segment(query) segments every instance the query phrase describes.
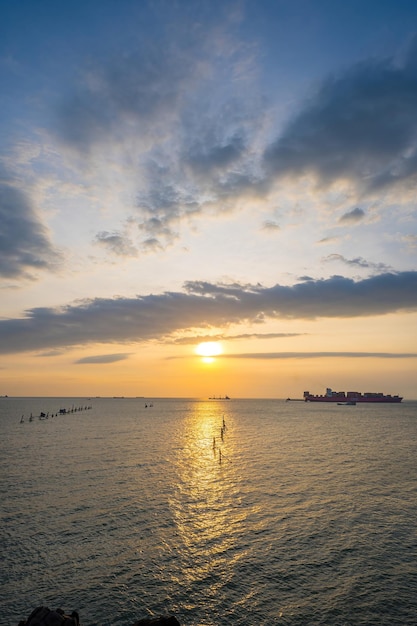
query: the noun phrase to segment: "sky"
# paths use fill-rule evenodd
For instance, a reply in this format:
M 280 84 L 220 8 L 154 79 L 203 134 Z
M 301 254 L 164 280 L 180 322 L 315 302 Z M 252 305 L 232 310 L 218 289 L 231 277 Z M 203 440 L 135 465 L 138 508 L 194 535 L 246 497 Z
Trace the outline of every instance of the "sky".
M 384 392 L 417 399 L 417 3 L 413 0 L 72 0 L 0 0 L 0 396 L 104 396 L 273 398 L 302 397 L 304 390 L 322 394 L 326 389 Z M 217 356 L 200 345 L 214 342 Z

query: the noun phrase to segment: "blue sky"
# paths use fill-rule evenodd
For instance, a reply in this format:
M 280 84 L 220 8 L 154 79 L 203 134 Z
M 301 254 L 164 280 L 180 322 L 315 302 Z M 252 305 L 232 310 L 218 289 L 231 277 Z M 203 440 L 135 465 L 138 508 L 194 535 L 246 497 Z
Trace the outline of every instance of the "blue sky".
M 390 384 L 394 369 L 396 389 L 386 391 L 412 394 L 416 372 L 417 234 L 415 199 L 417 176 L 417 6 L 414 2 L 264 1 L 253 2 L 129 1 L 48 2 L 0 2 L 0 134 L 0 277 L 2 296 L 0 335 L 5 393 L 28 396 L 38 389 L 70 394 L 102 392 L 110 376 L 118 393 L 137 395 L 144 385 L 153 395 L 206 395 L 206 388 L 221 380 L 226 392 L 245 396 L 246 379 L 262 374 L 253 394 L 273 396 L 315 385 Z M 224 354 L 209 371 L 198 371 L 189 394 L 194 345 L 210 337 L 222 342 Z M 22 384 L 22 373 L 31 371 L 30 381 Z M 169 382 L 161 386 L 161 370 Z

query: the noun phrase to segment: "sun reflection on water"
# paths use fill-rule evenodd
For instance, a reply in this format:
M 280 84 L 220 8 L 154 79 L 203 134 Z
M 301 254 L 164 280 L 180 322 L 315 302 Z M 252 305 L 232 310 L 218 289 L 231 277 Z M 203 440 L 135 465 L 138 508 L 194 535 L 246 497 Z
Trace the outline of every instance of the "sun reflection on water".
M 235 443 L 232 422 L 220 411 L 220 407 L 211 403 L 196 403 L 192 410 L 184 420 L 175 465 L 177 474 L 175 495 L 170 504 L 171 505 L 183 559 L 183 572 L 188 584 L 204 583 L 205 594 L 215 594 L 217 589 L 224 586 L 233 574 L 236 563 L 244 557 L 244 550 L 237 548 L 238 540 L 244 531 L 245 512 L 243 507 L 237 466 L 233 462 Z

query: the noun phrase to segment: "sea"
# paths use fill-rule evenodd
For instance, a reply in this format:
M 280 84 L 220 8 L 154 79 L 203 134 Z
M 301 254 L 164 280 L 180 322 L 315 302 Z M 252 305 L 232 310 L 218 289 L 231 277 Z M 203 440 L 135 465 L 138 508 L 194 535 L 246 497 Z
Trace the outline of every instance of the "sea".
M 1 545 L 0 624 L 15 626 L 39 605 L 79 612 L 82 626 L 109 625 L 131 626 L 138 619 L 174 614 L 182 626 L 416 626 L 417 620 L 417 402 L 405 401 L 396 405 L 373 404 L 350 406 L 254 399 L 208 400 L 153 398 L 0 398 L 0 535 Z

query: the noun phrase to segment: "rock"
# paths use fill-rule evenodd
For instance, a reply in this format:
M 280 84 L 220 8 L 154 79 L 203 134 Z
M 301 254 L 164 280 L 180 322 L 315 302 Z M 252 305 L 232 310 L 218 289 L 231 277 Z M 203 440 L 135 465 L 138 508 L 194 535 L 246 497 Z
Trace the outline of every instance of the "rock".
M 18 626 L 80 626 L 78 612 L 74 611 L 68 616 L 62 609 L 52 610 L 46 607 L 40 606 L 33 610 L 27 619 L 19 622 Z M 145 618 L 137 621 L 131 626 L 181 626 L 177 619 L 173 616 L 161 616 L 156 618 Z
M 19 626 L 80 626 L 78 613 L 74 610 L 70 615 L 66 615 L 63 609 L 51 610 L 47 607 L 41 606 L 33 610 L 28 619 L 19 622 Z

